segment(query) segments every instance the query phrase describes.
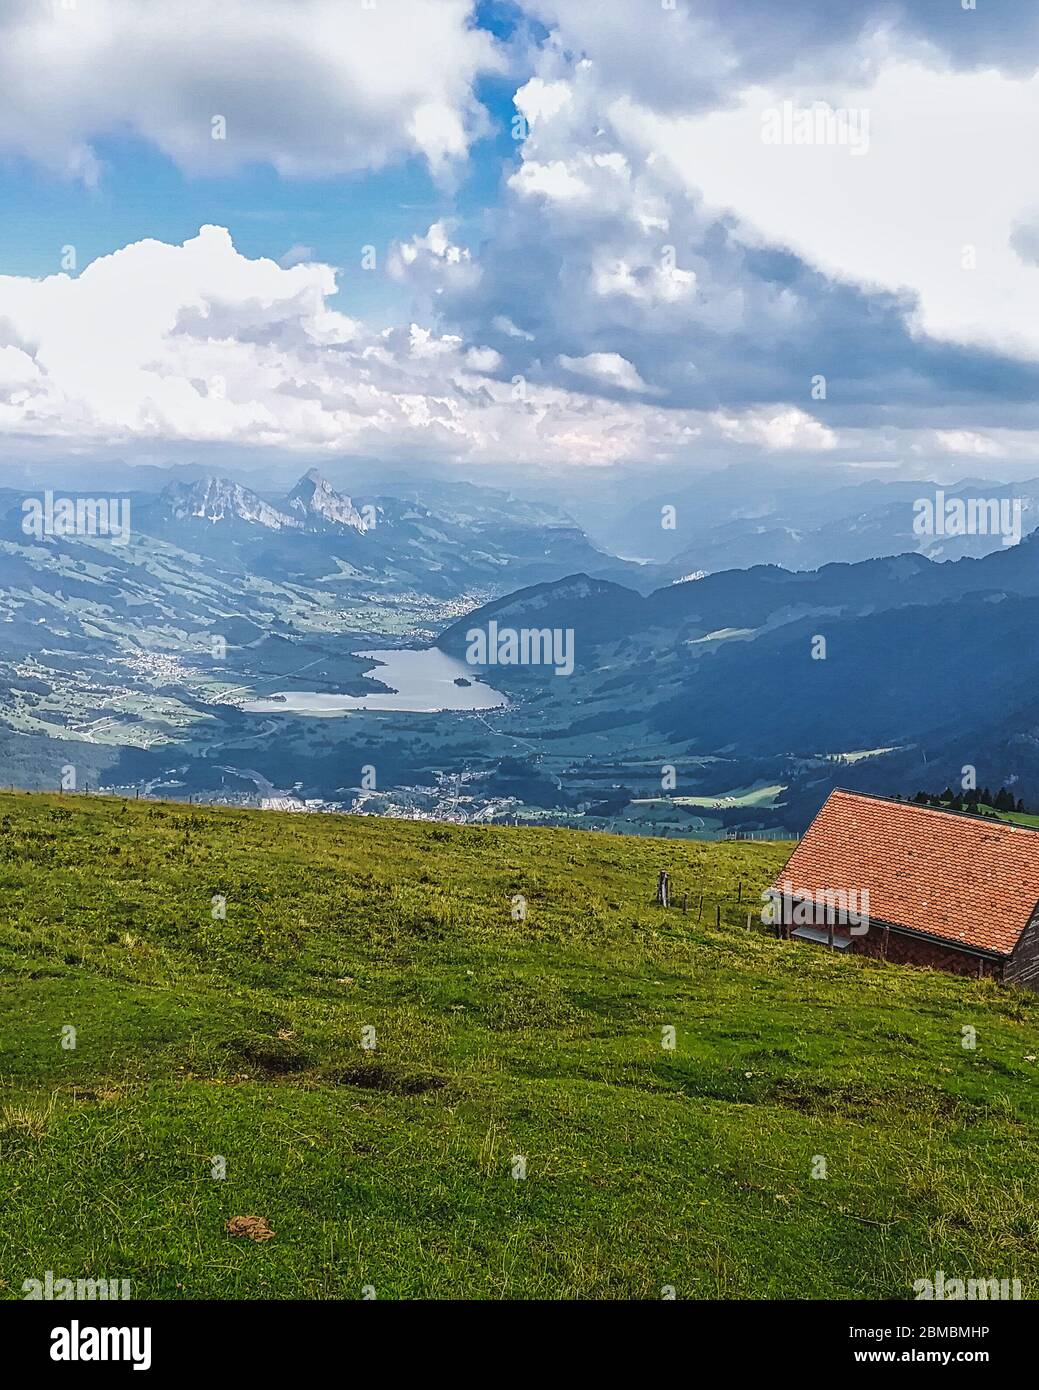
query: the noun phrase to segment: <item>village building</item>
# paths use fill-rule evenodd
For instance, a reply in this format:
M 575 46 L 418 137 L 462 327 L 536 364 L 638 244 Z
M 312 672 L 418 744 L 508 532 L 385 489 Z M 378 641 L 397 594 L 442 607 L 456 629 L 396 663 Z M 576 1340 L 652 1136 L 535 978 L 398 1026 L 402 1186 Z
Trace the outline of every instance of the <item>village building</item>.
M 829 797 L 768 891 L 774 921 L 781 936 L 875 957 L 998 980 L 1039 990 L 1039 831 L 984 817 L 835 789 Z

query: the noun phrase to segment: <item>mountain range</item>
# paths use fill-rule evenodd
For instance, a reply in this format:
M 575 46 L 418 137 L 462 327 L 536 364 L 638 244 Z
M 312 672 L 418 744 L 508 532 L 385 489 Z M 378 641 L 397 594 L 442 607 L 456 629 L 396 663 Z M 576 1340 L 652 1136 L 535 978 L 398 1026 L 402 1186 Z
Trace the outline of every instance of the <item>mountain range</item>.
M 539 666 L 495 667 L 494 683 L 522 695 L 536 690 L 542 717 L 554 721 L 568 711 L 585 729 L 614 730 L 619 742 L 635 723 L 683 757 L 724 757 L 734 768 L 732 785 L 746 781 L 750 768 L 767 777 L 780 776 L 796 803 L 812 810 L 832 784 L 904 793 L 934 784 L 960 786 L 965 767 L 975 768 L 978 783 L 1013 786 L 1028 801 L 1039 801 L 1039 661 L 1034 636 L 1039 620 L 1039 533 L 982 558 L 937 563 L 915 553 L 794 573 L 771 565 L 726 571 L 662 588 L 646 596 L 589 576 L 572 576 L 493 601 L 447 627 L 437 641 L 449 652 L 462 654 L 467 632 L 495 621 L 499 628 L 565 628 L 574 632 L 576 657 L 573 687 Z M 717 783 L 716 767 L 697 779 L 693 791 Z
M 711 805 L 719 821 L 798 830 L 834 783 L 888 793 L 959 786 L 964 767 L 975 767 L 978 785 L 1005 786 L 1039 805 L 1039 660 L 1032 635 L 1039 620 L 1039 535 L 977 556 L 930 558 L 918 551 L 801 569 L 762 563 L 681 579 L 678 566 L 623 561 L 598 548 L 564 512 L 538 501 L 466 483 L 443 488 L 437 510 L 417 496 L 346 495 L 312 469 L 285 491 L 257 491 L 229 477 L 178 478 L 159 491 L 133 493 L 130 539 L 118 547 L 95 535 L 26 535 L 20 491 L 0 495 L 0 781 L 53 784 L 66 764 L 104 785 L 177 784 L 211 795 L 235 769 L 320 798 L 341 799 L 358 785 L 362 766 L 377 766 L 380 788 L 435 785 L 443 778 L 483 777 L 547 808 L 650 803 L 665 788 L 690 809 Z M 472 674 L 505 694 L 504 707 L 454 715 L 368 711 L 341 720 L 249 713 L 244 704 L 273 692 L 300 690 L 359 696 L 385 692 L 373 648 L 434 646 L 465 661 L 468 632 L 493 621 L 501 628 L 559 629 L 573 634 L 574 674 L 561 679 L 551 667 L 502 665 Z M 820 527 L 848 517 L 833 498 L 813 514 Z
M 302 477 L 279 506 L 266 501 L 258 494 L 230 479 L 208 477 L 196 482 L 174 482 L 164 489 L 152 514 L 174 522 L 237 523 L 260 526 L 270 530 L 345 530 L 364 533 L 369 527 L 348 497 L 335 491 L 316 469 L 311 469 Z
M 967 478 L 945 484 L 925 479 L 856 479 L 848 469 L 835 469 L 832 476 L 746 468 L 703 474 L 691 483 L 671 478 L 649 491 L 645 483 L 626 479 L 564 495 L 567 507 L 599 545 L 622 555 L 648 557 L 654 564 L 671 566 L 671 578 L 767 563 L 798 570 L 816 569 L 831 562 L 863 560 L 912 551 L 940 561 L 987 554 L 1001 545 L 1001 537 L 992 534 L 918 535 L 914 529 L 914 504 L 942 492 L 948 498 L 1014 499 L 1020 504 L 1023 532 L 1033 529 L 1039 519 L 1039 479 L 1028 479 L 1014 484 Z
M 355 696 L 385 691 L 358 650 L 429 642 L 454 615 L 518 587 L 561 577 L 577 566 L 625 577 L 642 571 L 597 549 L 565 515 L 497 490 L 463 486 L 450 490 L 450 505 L 437 512 L 415 497 L 372 495 L 354 500 L 311 470 L 286 492 L 257 492 L 228 477 L 179 478 L 160 490 L 128 494 L 129 532 L 118 545 L 102 534 L 26 533 L 24 504 L 35 495 L 10 490 L 0 495 L 0 781 L 54 785 L 67 764 L 84 780 L 137 784 L 188 766 L 197 789 L 210 790 L 230 745 L 242 744 L 241 760 L 253 769 L 271 755 L 257 735 L 261 723 L 241 711 L 247 695 L 303 687 Z M 334 758 L 314 753 L 314 728 L 281 745 L 291 783 L 312 764 L 321 779 L 349 780 Z M 351 729 L 326 730 L 326 741 L 338 742 Z

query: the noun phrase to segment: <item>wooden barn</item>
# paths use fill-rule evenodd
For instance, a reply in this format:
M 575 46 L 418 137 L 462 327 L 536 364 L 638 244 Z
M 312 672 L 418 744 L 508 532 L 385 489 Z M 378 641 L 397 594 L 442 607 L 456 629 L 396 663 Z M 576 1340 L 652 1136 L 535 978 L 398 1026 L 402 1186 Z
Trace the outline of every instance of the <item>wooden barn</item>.
M 835 789 L 769 889 L 774 919 L 782 936 L 885 959 L 996 979 L 1039 990 L 1039 832 L 1000 821 Z

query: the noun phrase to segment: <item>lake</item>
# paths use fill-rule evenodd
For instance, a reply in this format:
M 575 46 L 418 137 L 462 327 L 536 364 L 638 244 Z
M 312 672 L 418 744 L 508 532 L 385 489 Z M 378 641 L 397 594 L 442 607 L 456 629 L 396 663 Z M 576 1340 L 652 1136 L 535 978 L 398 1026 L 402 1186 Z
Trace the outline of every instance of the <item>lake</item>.
M 333 715 L 357 710 L 432 712 L 494 709 L 506 705 L 506 696 L 474 678 L 474 668 L 435 648 L 425 650 L 375 650 L 357 652 L 356 656 L 381 663 L 366 675 L 390 687 L 392 691 L 353 696 L 308 691 L 274 692 L 282 698 L 262 698 L 245 703 L 242 708 L 248 712 L 271 714 Z M 455 685 L 456 678 L 468 681 L 468 685 Z

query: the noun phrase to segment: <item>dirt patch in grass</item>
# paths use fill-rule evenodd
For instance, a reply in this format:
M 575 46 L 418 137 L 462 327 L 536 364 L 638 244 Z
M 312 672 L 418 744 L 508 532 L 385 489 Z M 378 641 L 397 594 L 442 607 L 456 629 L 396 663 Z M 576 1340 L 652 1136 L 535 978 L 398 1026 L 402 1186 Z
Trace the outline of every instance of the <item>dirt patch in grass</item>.
M 399 1095 L 417 1095 L 442 1088 L 446 1083 L 446 1078 L 427 1074 L 406 1073 L 388 1064 L 373 1062 L 332 1070 L 322 1074 L 321 1080 L 334 1085 L 381 1091 Z
M 248 1034 L 229 1039 L 224 1044 L 225 1049 L 237 1060 L 245 1063 L 253 1070 L 270 1077 L 288 1075 L 306 1070 L 311 1065 L 311 1060 L 306 1052 L 290 1039 Z
M 895 1110 L 903 1114 L 971 1124 L 985 1118 L 1009 1118 L 996 1106 L 929 1087 L 873 1087 L 863 1084 L 829 1085 L 792 1079 L 775 1081 L 767 1087 L 763 1101 L 814 1116 L 835 1115 L 850 1119 L 866 1120 L 881 1112 Z

